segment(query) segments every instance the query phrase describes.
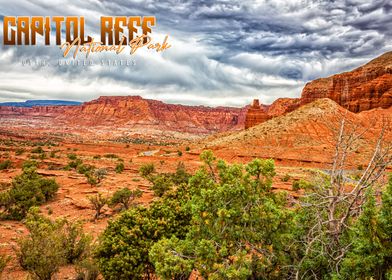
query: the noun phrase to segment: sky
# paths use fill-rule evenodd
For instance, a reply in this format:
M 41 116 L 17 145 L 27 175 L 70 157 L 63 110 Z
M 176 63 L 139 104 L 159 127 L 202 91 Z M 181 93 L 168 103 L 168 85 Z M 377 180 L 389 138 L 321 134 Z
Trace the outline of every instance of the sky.
M 388 0 L 291 0 L 187 1 L 179 0 L 161 1 L 143 0 L 139 1 L 75 0 L 67 1 L 61 0 L 0 0 L 0 102 L 36 99 L 53 99 L 87 101 L 106 95 L 137 95 L 170 103 L 213 106 L 244 106 L 257 97 L 263 104 L 270 104 L 279 97 L 299 97 L 303 87 L 309 81 L 355 68 L 392 49 L 392 2 Z M 99 41 L 100 16 L 155 16 L 157 21 L 151 35 L 154 41 L 160 42 L 167 35 L 172 48 L 160 53 L 149 50 L 141 50 L 132 55 L 127 52 L 120 54 L 94 54 L 88 57 L 98 63 L 93 66 L 58 66 L 57 61 L 62 58 L 63 51 L 56 45 L 45 46 L 41 43 L 34 46 L 3 46 L 3 20 L 4 16 L 85 16 L 85 32 Z M 133 61 L 131 66 L 99 66 L 100 59 L 123 60 Z M 22 65 L 26 59 L 49 62 L 49 65 Z

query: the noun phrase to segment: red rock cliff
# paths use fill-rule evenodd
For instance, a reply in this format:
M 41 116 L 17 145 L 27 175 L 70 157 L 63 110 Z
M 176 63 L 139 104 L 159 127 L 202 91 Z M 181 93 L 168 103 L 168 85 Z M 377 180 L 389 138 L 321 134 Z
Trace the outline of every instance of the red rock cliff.
M 389 108 L 392 104 L 392 52 L 388 52 L 377 58 L 371 61 L 367 64 L 352 71 L 313 81 L 307 84 L 302 91 L 301 101 L 301 105 L 308 103 L 320 98 L 329 98 L 333 100 L 343 107 L 348 109 L 353 112 L 359 112 L 379 107 L 384 108 Z
M 65 122 L 69 125 L 100 126 L 111 126 L 115 127 L 132 126 L 139 126 L 148 127 L 160 130 L 187 132 L 197 134 L 205 134 L 243 128 L 244 127 L 246 108 L 218 107 L 215 108 L 202 106 L 189 106 L 169 104 L 154 100 L 144 99 L 139 96 L 104 96 L 95 100 L 76 106 L 47 106 L 27 108 L 9 107 L 0 107 L 0 117 L 24 117 L 35 116 L 46 117 Z

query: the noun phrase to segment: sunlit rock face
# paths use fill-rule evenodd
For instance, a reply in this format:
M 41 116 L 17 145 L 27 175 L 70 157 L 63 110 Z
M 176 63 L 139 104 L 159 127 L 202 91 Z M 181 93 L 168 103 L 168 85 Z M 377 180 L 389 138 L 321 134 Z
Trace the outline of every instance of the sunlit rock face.
M 330 98 L 343 107 L 353 112 L 359 112 L 376 108 L 389 108 L 392 104 L 392 52 L 388 52 L 364 65 L 350 72 L 343 73 L 320 79 L 308 83 L 303 89 L 301 99 L 301 105 L 309 103 L 320 98 Z

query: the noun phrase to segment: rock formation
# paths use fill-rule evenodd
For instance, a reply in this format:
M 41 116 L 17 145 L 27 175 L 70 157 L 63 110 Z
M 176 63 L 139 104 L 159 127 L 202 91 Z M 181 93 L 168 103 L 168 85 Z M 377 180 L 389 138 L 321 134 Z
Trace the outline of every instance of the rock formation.
M 264 110 L 258 109 L 254 109 L 251 105 L 247 116 L 247 120 L 249 114 L 249 121 L 246 121 L 245 128 L 249 128 L 270 118 L 282 115 L 295 110 L 301 106 L 319 99 L 328 98 L 334 101 L 341 106 L 355 113 L 377 108 L 388 108 L 392 106 L 392 52 L 388 52 L 360 67 L 352 71 L 334 75 L 330 77 L 318 79 L 308 83 L 304 88 L 302 92 L 301 98 L 279 98 L 273 104 L 264 107 Z
M 206 134 L 236 129 L 242 129 L 245 121 L 246 108 L 219 107 L 191 106 L 168 104 L 155 100 L 145 99 L 139 96 L 104 96 L 95 100 L 76 106 L 44 106 L 28 108 L 0 106 L 0 118 L 11 117 L 15 118 L 46 117 L 47 120 L 60 121 L 69 126 L 84 126 L 91 127 L 102 126 L 126 128 L 127 127 L 146 127 L 158 130 L 167 131 L 176 131 L 197 134 Z
M 309 83 L 303 88 L 301 99 L 301 105 L 309 103 L 320 98 L 330 98 L 343 107 L 353 112 L 359 112 L 376 108 L 389 108 L 392 104 L 392 52 L 388 52 L 364 65 L 352 71 L 331 76 L 331 77 L 319 79 Z
M 8 119 L 25 119 L 27 124 L 32 118 L 45 118 L 45 121 L 60 121 L 64 126 L 75 127 L 109 127 L 120 128 L 124 130 L 144 128 L 165 132 L 169 131 L 182 132 L 200 135 L 252 127 L 273 117 L 279 116 L 295 110 L 301 106 L 319 99 L 328 98 L 355 113 L 376 108 L 388 108 L 392 106 L 392 52 L 389 52 L 350 72 L 339 74 L 326 78 L 322 78 L 309 83 L 303 89 L 301 98 L 279 98 L 272 104 L 268 106 L 260 104 L 256 99 L 252 105 L 243 108 L 191 106 L 168 104 L 155 100 L 145 99 L 139 96 L 104 96 L 92 101 L 74 106 L 40 106 L 29 108 L 0 106 L 0 121 Z
M 245 120 L 245 129 L 249 128 L 256 125 L 264 122 L 269 119 L 269 117 L 262 107 L 261 109 L 261 107 L 258 99 L 254 99 L 252 104 L 248 109 Z

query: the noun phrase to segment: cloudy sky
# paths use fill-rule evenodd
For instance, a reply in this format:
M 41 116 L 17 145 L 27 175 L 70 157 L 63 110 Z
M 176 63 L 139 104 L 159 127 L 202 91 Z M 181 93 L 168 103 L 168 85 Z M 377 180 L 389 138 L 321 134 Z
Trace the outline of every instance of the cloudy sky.
M 154 41 L 160 41 L 167 34 L 172 47 L 163 53 L 141 50 L 131 57 L 127 52 L 118 56 L 113 54 L 95 54 L 89 57 L 96 62 L 101 59 L 134 60 L 134 66 L 75 66 L 58 66 L 57 62 L 62 56 L 62 51 L 56 46 L 7 46 L 0 46 L 0 101 L 22 101 L 28 99 L 90 100 L 102 95 L 138 95 L 171 103 L 240 106 L 247 104 L 254 98 L 259 98 L 264 104 L 269 104 L 279 97 L 299 97 L 304 83 L 317 78 L 352 69 L 385 52 L 392 50 L 392 3 L 388 0 L 263 0 L 213 1 L 205 0 L 191 1 L 177 0 L 163 1 L 141 0 L 134 1 L 78 0 L 0 0 L 1 45 L 3 41 L 3 16 L 40 16 L 73 15 L 86 17 L 85 32 L 99 41 L 99 29 L 100 17 L 106 15 L 116 16 L 147 15 L 156 16 L 157 24 L 152 33 Z M 48 66 L 27 66 L 21 64 L 25 59 L 44 60 L 50 62 Z

